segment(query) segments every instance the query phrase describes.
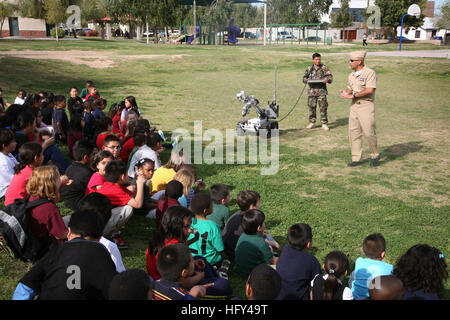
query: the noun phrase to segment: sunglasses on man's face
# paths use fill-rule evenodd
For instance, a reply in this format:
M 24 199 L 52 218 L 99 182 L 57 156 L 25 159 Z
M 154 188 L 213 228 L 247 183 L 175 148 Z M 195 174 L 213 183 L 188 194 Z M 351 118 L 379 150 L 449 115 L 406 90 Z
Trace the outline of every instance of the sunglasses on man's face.
M 359 60 L 354 60 L 350 59 L 350 63 L 351 61 L 352 63 L 356 61 L 361 61 Z

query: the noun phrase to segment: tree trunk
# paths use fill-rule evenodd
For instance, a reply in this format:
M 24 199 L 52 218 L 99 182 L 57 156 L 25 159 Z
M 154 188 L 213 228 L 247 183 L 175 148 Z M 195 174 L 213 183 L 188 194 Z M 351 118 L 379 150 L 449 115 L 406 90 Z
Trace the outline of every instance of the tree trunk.
M 155 26 L 153 27 L 154 39 L 154 43 L 157 44 L 158 44 L 158 40 L 157 27 Z
M 58 35 L 58 28 L 56 23 L 55 25 L 55 29 L 56 33 L 55 31 L 56 38 L 56 42 L 59 42 Z
M 146 39 L 146 43 L 149 44 L 149 28 L 148 19 L 146 22 L 146 34 L 147 32 Z

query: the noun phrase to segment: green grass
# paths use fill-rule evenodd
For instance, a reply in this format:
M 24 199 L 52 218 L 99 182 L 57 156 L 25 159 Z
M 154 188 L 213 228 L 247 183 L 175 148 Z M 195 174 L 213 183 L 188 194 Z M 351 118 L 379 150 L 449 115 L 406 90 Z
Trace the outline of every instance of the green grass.
M 267 98 L 272 97 L 274 65 L 278 66 L 278 100 L 283 118 L 295 103 L 302 86 L 300 80 L 306 67 L 311 65 L 311 54 L 317 50 L 323 54 L 323 61 L 333 71 L 334 81 L 329 87 L 329 132 L 302 129 L 307 125 L 308 112 L 304 96 L 293 113 L 281 123 L 279 172 L 272 176 L 260 176 L 260 169 L 266 165 L 197 164 L 199 178 L 203 177 L 208 187 L 215 183 L 225 183 L 231 186 L 231 212 L 238 210 L 235 199 L 240 190 L 249 189 L 257 190 L 262 196 L 261 208 L 266 214 L 267 229 L 282 246 L 287 243 L 287 230 L 292 223 L 303 222 L 312 226 L 313 244 L 311 251 L 322 262 L 326 254 L 333 250 L 341 250 L 349 256 L 352 270 L 355 259 L 362 255 L 362 240 L 370 233 L 381 232 L 387 240 L 386 262 L 394 264 L 411 245 L 425 242 L 442 250 L 448 263 L 450 253 L 449 150 L 450 90 L 450 60 L 388 57 L 368 57 L 367 64 L 378 72 L 378 86 L 376 94 L 377 130 L 382 160 L 380 167 L 370 168 L 368 161 L 356 168 L 348 168 L 345 163 L 350 160 L 348 137 L 348 118 L 349 102 L 339 99 L 339 89 L 345 89 L 349 72 L 348 57 L 345 53 L 362 47 L 282 46 L 266 47 L 249 45 L 216 47 L 153 45 L 121 40 L 108 42 L 94 41 L 10 41 L 0 40 L 0 52 L 15 49 L 100 51 L 114 60 L 115 66 L 105 69 L 96 69 L 54 60 L 33 60 L 11 57 L 1 58 L 0 71 L 4 76 L 0 80 L 6 98 L 11 101 L 20 87 L 32 93 L 42 90 L 67 95 L 71 85 L 82 87 L 87 79 L 93 80 L 110 105 L 132 94 L 136 97 L 139 107 L 150 121 L 166 132 L 166 138 L 178 127 L 193 133 L 194 121 L 202 120 L 203 130 L 218 128 L 224 135 L 226 129 L 233 129 L 241 118 L 241 104 L 235 98 L 240 89 L 255 96 L 264 104 Z M 148 239 L 154 231 L 154 222 L 136 215 L 123 230 L 123 237 L 131 248 L 122 252 L 125 267 L 145 269 L 145 251 Z M 0 299 L 10 299 L 17 282 L 31 266 L 14 260 L 1 253 L 0 258 Z M 232 270 L 230 279 L 236 295 L 244 296 L 244 282 Z M 396 51 L 397 44 L 369 46 L 368 50 Z M 440 49 L 433 45 L 406 44 L 405 49 Z M 130 55 L 163 55 L 157 58 L 134 59 Z M 446 298 L 450 299 L 450 285 L 446 283 Z M 170 57 L 181 54 L 185 55 L 177 60 Z M 62 214 L 71 213 L 61 205 Z M 364 152 L 367 159 L 367 145 L 364 141 Z

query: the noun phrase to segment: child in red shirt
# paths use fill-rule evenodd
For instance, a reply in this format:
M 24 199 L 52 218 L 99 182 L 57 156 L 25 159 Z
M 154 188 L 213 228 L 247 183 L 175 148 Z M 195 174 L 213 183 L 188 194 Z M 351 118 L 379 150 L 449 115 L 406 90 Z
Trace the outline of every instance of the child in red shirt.
M 113 160 L 108 162 L 105 168 L 105 176 L 106 182 L 96 191 L 106 196 L 110 199 L 112 208 L 113 208 L 111 217 L 107 223 L 104 230 L 104 236 L 111 235 L 115 242 L 119 248 L 127 248 L 126 243 L 120 238 L 118 233 L 121 227 L 126 224 L 133 214 L 133 208 L 137 209 L 142 207 L 144 197 L 143 190 L 146 179 L 142 174 L 138 173 L 136 175 L 136 192 L 135 194 L 124 186 L 129 185 L 130 181 L 128 177 L 126 164 L 119 160 Z
M 106 166 L 110 161 L 114 160 L 112 153 L 106 150 L 102 150 L 95 155 L 92 167 L 96 171 L 91 177 L 87 186 L 86 195 L 98 191 L 106 181 L 105 174 L 106 174 L 105 170 Z

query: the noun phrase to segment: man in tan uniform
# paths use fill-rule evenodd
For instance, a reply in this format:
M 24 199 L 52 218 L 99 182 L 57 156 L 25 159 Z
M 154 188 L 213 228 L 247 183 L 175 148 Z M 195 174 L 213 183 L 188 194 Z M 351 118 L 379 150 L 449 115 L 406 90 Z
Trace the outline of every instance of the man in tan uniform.
M 368 143 L 371 153 L 371 157 L 370 166 L 378 166 L 380 157 L 377 147 L 376 125 L 375 116 L 375 103 L 374 105 L 377 78 L 375 71 L 366 67 L 364 61 L 367 51 L 358 51 L 350 53 L 350 67 L 355 71 L 349 75 L 348 86 L 348 90 L 341 90 L 341 98 L 346 99 L 352 99 L 349 118 L 349 137 L 352 156 L 352 161 L 347 165 L 352 167 L 361 164 L 362 150 L 362 136 L 364 135 Z

